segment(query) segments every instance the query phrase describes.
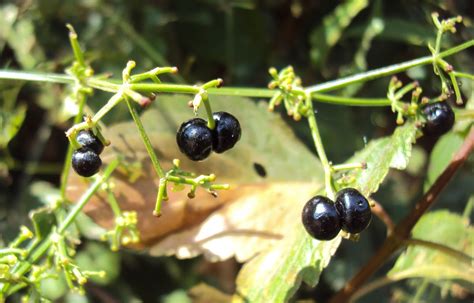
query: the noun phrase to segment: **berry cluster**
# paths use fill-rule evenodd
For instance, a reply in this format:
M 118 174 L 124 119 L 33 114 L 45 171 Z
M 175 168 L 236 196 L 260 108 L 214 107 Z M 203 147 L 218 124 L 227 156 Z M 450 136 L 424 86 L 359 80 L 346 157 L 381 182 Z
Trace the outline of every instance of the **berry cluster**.
M 211 130 L 207 125 L 206 121 L 200 118 L 195 118 L 182 123 L 178 131 L 176 138 L 179 149 L 183 153 L 190 159 L 194 161 L 198 161 L 203 160 L 209 156 L 211 152 L 221 153 L 232 148 L 240 138 L 241 134 L 241 128 L 238 120 L 232 114 L 225 112 L 213 112 L 213 118 L 215 122 L 215 128 Z
M 353 188 L 345 188 L 338 192 L 336 198 L 336 202 L 331 201 L 329 198 L 319 195 L 312 198 L 305 204 L 302 214 L 302 219 L 304 227 L 311 236 L 319 240 L 330 240 L 337 236 L 341 229 L 349 233 L 355 234 L 360 232 L 367 228 L 371 220 L 372 215 L 368 201 L 360 192 Z
M 433 103 L 426 105 L 422 110 L 424 116 L 426 120 L 424 127 L 424 132 L 429 135 L 437 136 L 441 136 L 447 132 L 453 127 L 455 120 L 455 116 L 453 111 L 450 105 L 446 102 L 441 102 Z
M 76 173 L 84 177 L 89 177 L 95 174 L 99 169 L 102 164 L 101 158 L 99 156 L 104 149 L 104 145 L 98 137 L 93 134 L 90 130 L 81 130 L 78 134 L 76 138 L 77 142 L 82 146 L 73 152 L 72 159 L 72 166 Z

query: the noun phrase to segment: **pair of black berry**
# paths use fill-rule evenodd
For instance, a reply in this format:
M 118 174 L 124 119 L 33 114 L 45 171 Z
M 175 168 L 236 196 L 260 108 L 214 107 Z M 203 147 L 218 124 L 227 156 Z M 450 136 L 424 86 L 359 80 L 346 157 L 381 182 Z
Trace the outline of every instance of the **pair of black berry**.
M 360 232 L 367 228 L 371 220 L 372 215 L 368 201 L 359 191 L 353 188 L 346 188 L 339 191 L 336 196 L 336 202 L 331 201 L 329 198 L 322 196 L 315 196 L 308 201 L 303 208 L 302 217 L 303 224 L 308 233 L 313 237 L 319 240 L 330 240 L 337 236 L 341 229 L 349 233 L 355 234 Z
M 190 159 L 194 161 L 198 161 L 203 160 L 209 156 L 211 152 L 221 153 L 232 148 L 241 137 L 241 128 L 238 120 L 232 114 L 225 112 L 213 112 L 213 118 L 215 122 L 215 126 L 212 130 L 207 126 L 207 122 L 200 118 L 195 118 L 183 123 L 178 130 L 176 138 L 179 149 L 183 153 Z
M 84 177 L 89 177 L 97 173 L 100 168 L 102 163 L 101 159 L 99 155 L 104 150 L 104 145 L 98 137 L 93 134 L 90 130 L 81 130 L 77 135 L 76 140 L 82 146 L 73 152 L 72 159 L 72 166 L 76 173 Z
M 444 134 L 450 130 L 453 126 L 455 121 L 455 116 L 453 110 L 447 101 L 443 102 L 432 103 L 425 106 L 422 111 L 425 118 L 426 122 L 423 129 L 426 134 L 436 136 L 440 136 Z

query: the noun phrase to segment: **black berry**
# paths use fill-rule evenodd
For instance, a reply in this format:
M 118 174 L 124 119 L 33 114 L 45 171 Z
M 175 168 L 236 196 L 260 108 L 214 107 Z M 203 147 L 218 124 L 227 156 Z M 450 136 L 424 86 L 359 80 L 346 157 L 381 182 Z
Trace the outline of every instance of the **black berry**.
M 367 228 L 371 220 L 372 214 L 368 200 L 357 190 L 353 188 L 346 188 L 339 191 L 337 194 L 335 205 L 341 221 L 341 225 L 343 230 L 350 233 L 359 233 Z
M 303 209 L 302 216 L 303 225 L 309 234 L 313 237 L 319 240 L 330 240 L 337 236 L 341 229 L 340 220 L 334 204 L 330 199 L 322 196 L 315 196 L 306 203 Z
M 97 173 L 99 169 L 102 164 L 102 162 L 98 154 L 92 150 L 88 148 L 81 148 L 73 152 L 72 159 L 72 166 L 76 173 L 84 177 L 89 177 Z
M 185 154 L 190 160 L 196 161 L 203 160 L 208 157 L 212 150 L 212 131 L 208 128 L 205 120 L 199 118 L 195 118 L 183 123 L 178 130 L 176 138 L 178 146 L 181 152 Z
M 100 154 L 103 150 L 104 146 L 100 139 L 95 136 L 91 131 L 87 130 L 81 130 L 77 135 L 76 139 L 79 144 L 84 148 L 88 148 L 95 152 L 96 154 Z
M 426 123 L 423 128 L 425 133 L 429 135 L 438 136 L 442 135 L 449 131 L 452 127 L 455 120 L 455 116 L 453 111 L 450 105 L 446 102 L 436 102 L 438 103 L 427 104 L 423 109 L 423 113 L 426 119 Z
M 226 112 L 216 112 L 212 114 L 216 124 L 213 130 L 213 150 L 217 153 L 221 153 L 232 148 L 239 140 L 241 136 L 241 128 L 238 120 L 232 115 Z

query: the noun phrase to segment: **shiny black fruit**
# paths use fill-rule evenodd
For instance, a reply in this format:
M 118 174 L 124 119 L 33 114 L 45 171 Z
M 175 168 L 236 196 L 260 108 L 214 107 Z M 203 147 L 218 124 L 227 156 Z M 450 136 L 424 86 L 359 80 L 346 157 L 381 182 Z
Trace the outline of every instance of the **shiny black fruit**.
M 240 124 L 236 117 L 226 112 L 216 112 L 212 114 L 216 125 L 213 131 L 213 150 L 217 153 L 221 153 L 232 148 L 239 140 L 241 136 L 241 129 Z
M 89 177 L 97 173 L 102 164 L 102 162 L 98 154 L 92 150 L 87 148 L 81 148 L 73 152 L 72 159 L 72 166 L 76 173 L 84 177 Z
M 76 139 L 79 144 L 84 148 L 88 148 L 95 152 L 95 153 L 99 155 L 103 150 L 104 146 L 100 139 L 95 136 L 91 131 L 87 130 L 81 130 L 77 135 Z
M 343 230 L 350 233 L 359 233 L 367 228 L 371 220 L 372 214 L 368 200 L 357 190 L 353 188 L 346 188 L 339 191 L 337 194 L 335 205 L 341 221 L 341 225 Z
M 426 122 L 423 129 L 424 133 L 429 135 L 438 136 L 442 135 L 449 131 L 452 127 L 455 121 L 455 116 L 453 111 L 450 105 L 446 102 L 439 102 L 435 103 L 429 104 L 423 108 L 422 112 L 426 119 Z
M 203 160 L 209 156 L 212 151 L 212 131 L 208 128 L 205 120 L 199 118 L 195 118 L 181 124 L 176 137 L 177 143 L 180 150 L 183 153 L 191 160 L 196 161 Z
M 330 240 L 336 237 L 341 229 L 340 220 L 334 204 L 330 199 L 322 196 L 315 196 L 308 201 L 303 208 L 302 219 L 303 224 L 307 232 L 313 237 L 319 240 Z

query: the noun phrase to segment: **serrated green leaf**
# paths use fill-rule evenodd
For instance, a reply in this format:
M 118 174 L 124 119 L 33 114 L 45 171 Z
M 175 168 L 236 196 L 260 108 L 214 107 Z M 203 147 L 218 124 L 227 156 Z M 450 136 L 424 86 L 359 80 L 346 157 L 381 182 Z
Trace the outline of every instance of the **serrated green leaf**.
M 319 67 L 323 66 L 331 48 L 338 42 L 343 32 L 351 22 L 355 16 L 357 16 L 370 2 L 366 0 L 348 0 L 337 6 L 334 11 L 323 19 L 323 24 L 321 25 L 311 32 L 310 36 L 311 52 L 310 52 L 312 63 Z
M 410 246 L 397 260 L 394 266 L 388 273 L 388 277 L 394 281 L 409 278 L 427 278 L 433 280 L 462 280 L 472 284 L 474 281 L 474 268 L 472 264 L 467 264 L 454 257 L 437 250 L 420 246 Z M 474 244 L 474 228 L 468 224 L 467 220 L 458 215 L 445 210 L 439 210 L 427 214 L 423 216 L 413 229 L 412 234 L 414 238 L 441 244 L 464 253 L 472 258 L 472 248 Z
M 293 225 L 288 226 L 285 238 L 277 243 L 272 249 L 262 253 L 244 265 L 237 279 L 237 291 L 234 297 L 235 301 L 262 302 L 283 302 L 288 301 L 303 281 L 313 286 L 316 284 L 322 271 L 328 264 L 333 254 L 339 245 L 341 238 L 337 237 L 331 241 L 318 241 L 309 237 L 300 223 L 300 218 L 295 218 Z M 351 174 L 353 181 L 345 185 L 358 188 L 367 196 L 377 190 L 387 174 L 390 167 L 401 169 L 405 168 L 409 160 L 417 129 L 414 122 L 408 122 L 404 125 L 397 128 L 392 136 L 372 141 L 365 149 L 357 153 L 349 162 L 359 161 L 367 163 L 367 170 L 354 170 Z
M 385 178 L 390 168 L 400 169 L 401 170 L 406 168 L 411 157 L 412 145 L 415 141 L 417 128 L 414 122 L 409 121 L 404 125 L 396 129 L 392 136 L 371 141 L 364 149 L 358 152 L 350 159 L 346 162 L 365 162 L 367 165 L 367 169 L 361 170 L 354 170 L 347 174 L 348 179 L 355 179 L 352 185 L 360 190 L 367 195 L 377 191 L 379 186 Z

